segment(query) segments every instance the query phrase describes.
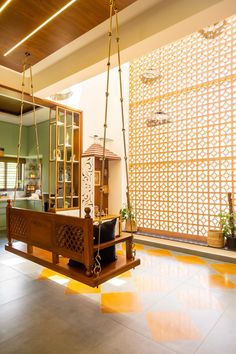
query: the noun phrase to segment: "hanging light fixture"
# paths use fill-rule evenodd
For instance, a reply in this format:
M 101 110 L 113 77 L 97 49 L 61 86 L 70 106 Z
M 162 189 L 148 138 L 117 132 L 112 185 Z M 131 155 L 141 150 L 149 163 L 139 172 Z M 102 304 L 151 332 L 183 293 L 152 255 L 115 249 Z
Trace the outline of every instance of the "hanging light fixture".
M 151 67 L 147 69 L 140 75 L 141 77 L 142 82 L 146 84 L 151 84 L 155 82 L 156 80 L 160 78 L 159 74 L 156 68 L 152 66 Z
M 205 39 L 213 39 L 219 36 L 223 33 L 223 29 L 224 31 L 226 24 L 227 26 L 227 22 L 228 21 L 225 20 L 215 23 L 212 25 L 198 31 Z
M 66 89 L 61 92 L 57 93 L 56 93 L 50 96 L 50 99 L 57 101 L 63 101 L 71 97 L 72 97 L 73 93 L 74 92 L 69 89 Z
M 153 127 L 164 124 L 171 123 L 171 117 L 166 113 L 162 111 L 156 111 L 152 113 L 151 117 L 146 120 L 146 123 L 148 127 Z
M 161 99 L 160 94 L 161 86 L 160 88 L 161 83 L 161 79 L 162 77 L 160 73 L 160 53 L 159 56 L 159 72 L 157 75 L 157 76 L 159 79 L 158 91 L 159 97 L 159 106 L 157 111 L 152 112 L 150 118 L 149 117 L 146 121 L 147 126 L 149 127 L 153 127 L 164 124 L 171 123 L 172 120 L 168 113 L 167 113 L 162 110 L 161 111 L 160 103 Z

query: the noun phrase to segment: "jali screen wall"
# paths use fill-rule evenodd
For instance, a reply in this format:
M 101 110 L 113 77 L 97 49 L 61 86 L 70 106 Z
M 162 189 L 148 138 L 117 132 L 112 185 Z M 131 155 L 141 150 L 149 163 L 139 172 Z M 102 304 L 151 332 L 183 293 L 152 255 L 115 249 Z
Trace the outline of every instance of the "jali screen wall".
M 131 62 L 130 75 L 130 112 L 129 135 L 130 180 L 131 198 L 132 204 L 136 211 L 139 229 L 189 238 L 204 239 L 207 235 L 208 229 L 214 227 L 218 224 L 216 216 L 221 210 L 228 210 L 227 193 L 235 191 L 236 134 L 236 17 L 229 18 L 214 38 L 206 38 L 198 32 L 169 45 L 158 49 L 148 55 Z M 171 123 L 148 127 L 147 121 L 155 111 L 165 111 L 171 118 Z M 150 68 L 155 69 L 158 74 L 155 80 L 146 80 L 142 75 Z

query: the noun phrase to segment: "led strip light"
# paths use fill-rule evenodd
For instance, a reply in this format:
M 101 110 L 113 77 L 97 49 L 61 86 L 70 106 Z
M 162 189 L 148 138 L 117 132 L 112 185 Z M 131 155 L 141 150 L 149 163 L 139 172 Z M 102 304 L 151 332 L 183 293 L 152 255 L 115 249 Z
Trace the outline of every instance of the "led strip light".
M 4 9 L 9 5 L 12 0 L 7 0 L 0 8 L 0 13 L 3 12 Z
M 25 37 L 19 42 L 5 53 L 4 52 L 4 56 L 6 56 L 8 55 L 18 47 L 26 41 L 41 29 L 50 22 L 61 13 L 67 9 L 70 6 L 78 0 L 72 0 L 68 3 L 58 11 L 49 18 L 34 30 L 29 34 Z

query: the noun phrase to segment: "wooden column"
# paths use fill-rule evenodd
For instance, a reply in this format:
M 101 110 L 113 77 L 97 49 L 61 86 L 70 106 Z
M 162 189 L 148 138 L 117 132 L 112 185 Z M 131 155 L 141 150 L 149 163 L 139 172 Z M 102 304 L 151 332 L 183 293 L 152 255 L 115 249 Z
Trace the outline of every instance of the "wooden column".
M 132 239 L 130 239 L 126 241 L 126 259 L 129 260 L 133 259 L 132 250 Z
M 11 200 L 7 200 L 6 215 L 6 220 L 7 230 L 8 246 L 12 246 L 12 242 L 10 228 L 10 219 L 11 207 L 12 209 L 11 204 Z

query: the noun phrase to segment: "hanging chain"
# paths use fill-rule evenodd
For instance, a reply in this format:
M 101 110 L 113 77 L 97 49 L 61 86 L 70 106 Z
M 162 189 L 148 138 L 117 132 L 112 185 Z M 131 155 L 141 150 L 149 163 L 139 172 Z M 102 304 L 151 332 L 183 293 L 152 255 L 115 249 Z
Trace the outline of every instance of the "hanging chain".
M 108 107 L 109 90 L 110 74 L 111 45 L 112 41 L 112 22 L 113 12 L 114 12 L 116 23 L 115 25 L 116 29 L 116 41 L 117 45 L 118 65 L 119 78 L 120 96 L 121 110 L 122 126 L 123 142 L 124 154 L 126 177 L 126 193 L 128 212 L 131 222 L 131 235 L 133 236 L 132 224 L 131 211 L 130 199 L 129 180 L 128 170 L 127 151 L 126 141 L 125 126 L 124 111 L 123 100 L 122 79 L 122 75 L 120 55 L 120 45 L 118 16 L 118 12 L 116 7 L 115 0 L 110 0 L 110 7 L 109 28 L 108 35 L 109 39 L 108 44 L 108 56 L 107 69 L 106 96 L 105 108 L 104 131 L 103 144 L 102 167 L 101 177 L 100 196 L 100 202 L 99 224 L 98 245 L 97 254 L 95 258 L 95 263 L 93 273 L 98 277 L 101 271 L 101 262 L 100 249 L 101 231 L 102 219 L 101 212 L 103 204 L 104 177 L 105 164 L 106 136 L 107 129 Z M 134 259 L 135 257 L 136 251 L 132 236 L 132 255 Z
M 18 188 L 19 176 L 20 159 L 21 149 L 21 139 L 22 135 L 23 115 L 24 103 L 25 83 L 25 77 L 26 65 L 27 61 L 28 53 L 25 53 L 25 57 L 23 63 L 22 81 L 21 90 L 21 100 L 20 117 L 19 132 L 17 150 L 17 155 L 16 174 L 15 180 L 14 195 L 14 200 L 13 205 L 15 208 L 16 200 L 16 193 Z

